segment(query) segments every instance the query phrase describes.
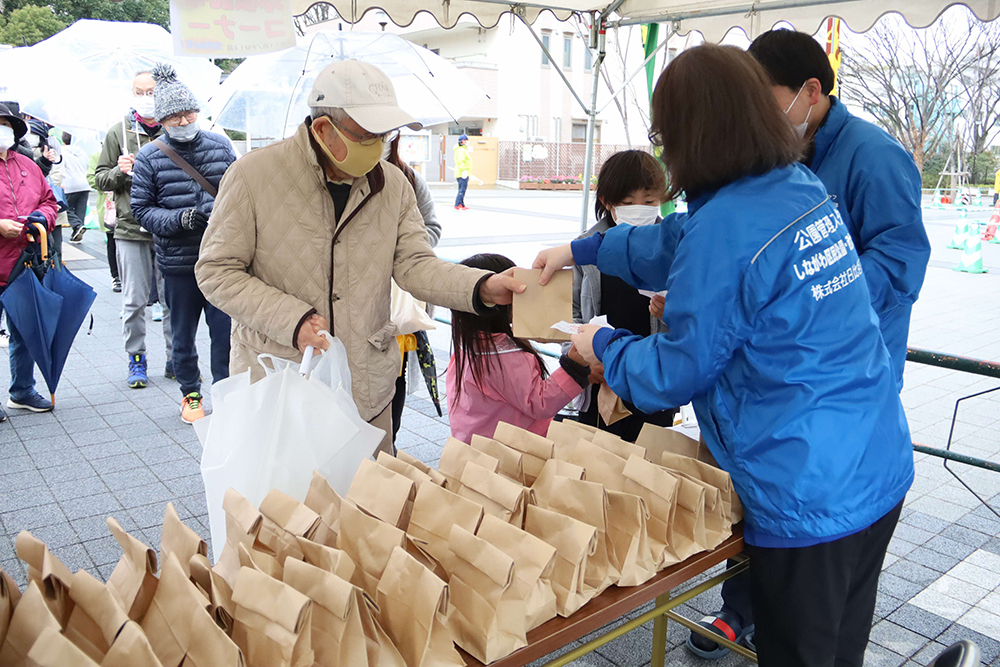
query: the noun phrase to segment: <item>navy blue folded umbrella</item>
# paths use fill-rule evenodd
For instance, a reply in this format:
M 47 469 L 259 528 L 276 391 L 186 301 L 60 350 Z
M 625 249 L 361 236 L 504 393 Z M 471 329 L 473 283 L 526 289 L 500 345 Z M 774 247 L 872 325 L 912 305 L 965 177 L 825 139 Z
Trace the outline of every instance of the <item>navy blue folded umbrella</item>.
M 94 290 L 60 265 L 53 266 L 42 243 L 32 242 L 22 254 L 0 299 L 10 319 L 22 338 L 33 360 L 40 370 L 53 398 L 72 343 L 96 297 Z M 40 228 L 39 238 L 45 238 Z

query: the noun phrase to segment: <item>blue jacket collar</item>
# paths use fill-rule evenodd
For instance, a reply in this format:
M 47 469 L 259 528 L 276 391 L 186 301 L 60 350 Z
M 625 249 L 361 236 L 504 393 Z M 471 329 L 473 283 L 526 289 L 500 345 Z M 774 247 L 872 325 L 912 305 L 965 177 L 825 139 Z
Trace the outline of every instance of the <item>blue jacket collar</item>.
M 830 147 L 851 115 L 845 105 L 836 97 L 831 95 L 829 99 L 831 104 L 826 120 L 818 129 L 814 137 L 814 151 L 812 159 L 807 166 L 815 173 L 823 161 Z

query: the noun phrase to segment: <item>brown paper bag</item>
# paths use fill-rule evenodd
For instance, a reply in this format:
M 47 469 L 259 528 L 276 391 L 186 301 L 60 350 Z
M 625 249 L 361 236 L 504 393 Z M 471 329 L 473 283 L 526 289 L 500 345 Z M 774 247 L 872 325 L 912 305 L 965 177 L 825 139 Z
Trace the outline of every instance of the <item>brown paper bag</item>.
M 499 462 L 498 473 L 507 477 L 523 486 L 526 484 L 523 467 L 523 455 L 519 452 L 496 440 L 478 435 L 473 435 L 471 439 L 471 446 L 475 449 L 496 458 Z
M 611 425 L 631 415 L 631 411 L 626 408 L 621 398 L 606 384 L 601 384 L 598 394 L 598 409 L 599 413 L 606 424 Z
M 148 639 L 139 624 L 130 620 L 121 628 L 110 649 L 101 662 L 101 667 L 164 667 L 156 656 Z
M 397 547 L 405 547 L 407 537 L 403 531 L 366 513 L 349 500 L 343 499 L 341 505 L 340 531 L 339 540 L 342 549 L 357 567 L 351 582 L 373 597 L 393 550 Z M 432 488 L 429 484 L 421 488 Z
M 523 459 L 523 467 L 526 484 L 529 486 L 534 483 L 545 462 L 553 457 L 554 442 L 544 437 L 500 421 L 495 430 L 494 439 L 522 453 Z
M 446 623 L 449 595 L 447 585 L 401 548 L 395 548 L 377 588 L 377 602 L 383 627 L 399 651 L 408 667 L 464 667 L 464 662 L 454 647 Z M 424 485 L 421 491 L 432 487 Z
M 69 593 L 72 583 L 72 575 L 67 567 L 49 551 L 46 545 L 27 531 L 21 531 L 17 536 L 15 545 L 17 555 L 26 565 L 28 581 L 36 583 L 50 609 L 62 628 L 68 620 L 74 605 Z
M 461 477 L 467 462 L 473 462 L 495 473 L 499 468 L 499 461 L 495 458 L 477 450 L 451 436 L 447 441 L 440 458 L 438 470 L 444 475 L 447 481 L 447 488 L 456 494 L 461 487 Z
M 597 483 L 556 476 L 546 493 L 537 497 L 538 506 L 565 516 L 571 517 L 593 527 L 596 531 L 596 545 L 594 551 L 588 556 L 584 577 L 585 586 L 596 591 L 596 596 L 618 581 L 621 574 L 609 550 L 608 527 L 608 499 L 604 486 Z
M 500 659 L 527 645 L 525 604 L 518 594 L 514 582 L 514 560 L 500 549 L 457 526 L 453 526 L 449 545 L 453 555 L 453 571 L 449 580 L 450 607 L 448 617 L 448 625 L 454 642 L 485 665 Z
M 19 589 L 13 579 L 4 571 L 0 568 L 0 646 L 3 645 L 14 611 L 21 596 Z
M 553 420 L 549 425 L 546 437 L 554 442 L 558 445 L 561 443 L 567 445 L 574 446 L 581 439 L 592 440 L 597 429 L 588 426 L 573 420 L 565 419 L 561 421 Z
M 696 527 L 695 538 L 699 545 L 705 550 L 713 549 L 724 541 L 731 533 L 731 525 L 722 500 L 720 489 L 685 473 L 667 468 L 673 474 L 682 480 L 682 490 L 685 483 L 694 485 L 702 490 L 704 494 L 704 504 L 701 513 L 704 524 L 704 530 L 699 533 Z
M 596 445 L 626 460 L 632 455 L 645 456 L 645 449 L 638 445 L 630 443 L 619 437 L 606 431 L 598 431 L 592 434 L 591 442 Z
M 531 487 L 536 497 L 541 494 L 546 494 L 550 492 L 552 481 L 557 477 L 567 477 L 580 480 L 586 479 L 586 473 L 583 467 L 558 459 L 553 458 L 546 462 L 534 483 Z
M 378 464 L 413 481 L 417 488 L 424 482 L 434 483 L 430 476 L 411 464 L 407 463 L 399 458 L 385 452 L 379 452 L 377 460 Z
M 121 629 L 130 619 L 118 604 L 108 588 L 85 571 L 81 570 L 73 576 L 70 595 L 75 605 L 64 630 L 65 636 L 90 659 L 98 663 L 103 660 Z
M 190 558 L 189 567 L 191 581 L 196 584 L 202 594 L 208 599 L 210 604 L 207 610 L 215 621 L 227 634 L 231 636 L 234 621 L 235 605 L 232 600 L 232 589 L 219 573 L 212 569 L 206 555 L 196 554 Z
M 311 628 L 312 600 L 289 585 L 250 568 L 242 568 L 237 578 L 237 584 L 233 592 L 233 600 L 236 605 L 234 620 L 233 640 L 243 651 L 248 667 L 309 667 L 313 664 L 314 654 L 311 643 Z M 296 560 L 288 561 L 293 568 Z
M 178 667 L 183 663 L 184 667 L 216 667 L 223 665 L 244 666 L 244 658 L 239 648 L 214 621 L 206 610 L 208 601 L 185 575 L 175 555 L 171 554 L 163 565 L 160 581 L 147 613 L 141 622 L 142 629 L 163 667 Z
M 513 274 L 516 279 L 521 281 L 527 286 L 524 292 L 514 294 L 512 307 L 513 323 L 513 333 L 515 337 L 547 342 L 559 342 L 571 340 L 569 334 L 550 328 L 560 321 L 573 322 L 573 271 L 568 269 L 556 271 L 546 286 L 539 285 L 541 270 L 534 270 L 515 268 Z
M 551 578 L 556 556 L 556 549 L 541 539 L 487 514 L 480 525 L 477 536 L 494 546 L 512 558 L 515 564 L 513 588 L 518 598 L 524 601 L 526 631 L 534 629 L 557 615 L 556 597 L 552 587 Z
M 444 475 L 437 470 L 428 466 L 424 463 L 400 449 L 396 456 L 399 460 L 416 468 L 420 471 L 428 475 L 435 484 L 439 486 L 443 486 L 447 483 Z
M 715 463 L 706 445 L 675 430 L 647 423 L 644 424 L 636 443 L 646 449 L 646 459 L 660 465 L 663 453 L 668 452 L 695 459 L 714 465 Z
M 423 485 L 417 493 L 407 534 L 418 540 L 423 549 L 444 567 L 445 571 L 450 572 L 450 563 L 451 554 L 448 544 L 452 526 L 457 524 L 469 532 L 475 532 L 484 516 L 483 506 L 437 485 Z
M 595 528 L 575 519 L 530 504 L 526 512 L 525 531 L 541 539 L 555 548 L 556 556 L 551 578 L 552 587 L 557 599 L 557 611 L 560 616 L 568 617 L 596 595 L 597 591 L 585 583 L 588 558 L 597 550 L 597 532 Z
M 123 550 L 123 555 L 107 582 L 107 586 L 131 620 L 140 621 L 146 613 L 157 587 L 157 557 L 155 551 L 124 531 L 114 518 L 109 517 L 106 522 L 116 540 Z
M 457 494 L 481 505 L 486 513 L 497 517 L 520 528 L 523 527 L 524 513 L 532 492 L 521 485 L 497 473 L 491 472 L 471 461 L 465 467 L 461 480 L 461 488 Z
M 633 454 L 629 459 L 624 470 L 625 483 L 624 492 L 643 498 L 649 513 L 647 524 L 648 542 L 652 558 L 658 570 L 682 561 L 673 545 L 674 537 L 677 496 L 680 484 L 679 480 L 665 469 Z
M 60 630 L 60 624 L 48 606 L 38 585 L 30 580 L 28 586 L 14 611 L 4 643 L 0 648 L 0 665 L 7 667 L 21 667 L 27 664 L 27 656 L 35 642 L 46 628 L 51 628 L 57 632 Z
M 170 553 L 175 553 L 182 568 L 190 576 L 189 564 L 192 556 L 196 554 L 207 556 L 207 543 L 196 533 L 181 521 L 172 503 L 167 502 L 161 536 L 160 551 L 161 560 L 165 560 Z
M 624 491 L 624 482 L 623 471 L 625 467 L 626 460 L 595 444 L 582 439 L 570 453 L 568 458 L 569 462 L 582 467 L 586 470 L 587 480 L 604 485 L 608 490 Z
M 730 525 L 738 523 L 743 519 L 743 511 L 741 503 L 736 493 L 729 474 L 714 465 L 695 459 L 668 452 L 663 452 L 660 464 L 667 468 L 680 471 L 690 475 L 719 489 L 721 493 L 724 513 L 728 518 Z
M 302 503 L 276 489 L 269 492 L 261 503 L 260 512 L 263 518 L 257 537 L 257 542 L 266 546 L 268 551 L 275 554 L 279 564 L 283 566 L 287 558 L 301 560 L 303 556 L 298 543 L 298 537 L 313 538 L 321 523 L 320 515 Z
M 289 561 L 285 573 L 285 583 L 313 600 L 312 615 L 312 644 L 315 655 L 315 664 L 321 667 L 380 667 L 404 667 L 402 657 L 377 625 L 363 591 L 336 575 L 305 563 Z M 370 641 L 365 628 L 377 628 Z
M 648 536 L 649 511 L 644 500 L 636 495 L 614 491 L 607 491 L 608 499 L 608 523 L 607 536 L 610 554 L 620 574 L 618 586 L 623 587 L 641 585 L 656 575 L 659 563 L 654 559 Z
M 404 530 L 408 524 L 417 487 L 411 479 L 369 459 L 363 459 L 346 497 L 362 509 L 385 522 Z
M 311 540 L 334 548 L 338 547 L 337 540 L 341 498 L 318 472 L 314 471 L 307 494 L 303 502 L 305 506 L 319 514 L 321 522 Z
M 26 664 L 30 667 L 98 667 L 100 666 L 54 627 L 46 627 L 41 633 L 28 653 Z
M 252 549 L 264 519 L 259 510 L 234 489 L 230 488 L 225 492 L 223 505 L 226 521 L 226 542 L 219 553 L 217 544 L 214 548 L 218 554 L 215 569 L 225 580 L 231 589 L 234 585 L 241 565 L 239 560 L 238 547 L 242 544 L 248 549 Z
M 276 557 L 262 551 L 255 549 L 247 549 L 245 545 L 241 544 L 238 547 L 238 554 L 241 568 L 249 568 L 276 579 L 281 580 L 283 576 L 283 566 L 278 561 Z
M 346 552 L 307 540 L 303 538 L 298 538 L 300 548 L 303 552 L 304 562 L 323 570 L 334 574 L 346 581 L 352 581 L 356 568 L 355 564 Z

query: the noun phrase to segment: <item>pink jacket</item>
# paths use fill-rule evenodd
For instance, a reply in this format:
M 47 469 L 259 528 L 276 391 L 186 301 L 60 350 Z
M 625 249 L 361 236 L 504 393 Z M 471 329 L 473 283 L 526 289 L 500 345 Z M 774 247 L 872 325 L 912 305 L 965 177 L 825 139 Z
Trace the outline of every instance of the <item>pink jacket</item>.
M 498 423 L 502 421 L 544 436 L 552 418 L 584 389 L 560 367 L 547 379 L 542 379 L 537 360 L 531 355 L 517 348 L 505 334 L 495 334 L 497 356 L 481 386 L 476 383 L 470 367 L 464 369 L 461 395 L 456 398 L 457 389 L 454 356 L 450 361 L 446 378 L 449 414 L 452 436 L 468 444 L 474 434 L 492 438 Z
M 18 153 L 12 148 L 8 150 L 6 160 L 0 159 L 0 219 L 8 219 L 23 223 L 28 215 L 35 211 L 41 212 L 45 216 L 50 232 L 54 227 L 58 205 L 50 187 L 38 166 L 29 158 Z M 26 238 L 22 235 L 16 238 L 0 237 L 0 285 L 6 285 L 7 279 L 23 249 L 28 243 Z

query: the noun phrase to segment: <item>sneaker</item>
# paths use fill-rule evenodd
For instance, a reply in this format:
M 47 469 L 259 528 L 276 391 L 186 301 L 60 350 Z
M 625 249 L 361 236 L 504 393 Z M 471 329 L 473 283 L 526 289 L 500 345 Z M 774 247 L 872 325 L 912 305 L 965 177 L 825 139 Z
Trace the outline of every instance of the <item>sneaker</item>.
M 70 238 L 70 243 L 75 244 L 80 244 L 85 232 L 87 231 L 85 226 L 80 225 L 72 234 Z
M 164 375 L 165 378 L 171 380 L 175 380 L 176 376 L 173 368 L 172 361 L 168 361 L 165 366 Z
M 751 624 L 745 628 L 741 626 L 739 621 L 735 616 L 724 611 L 704 617 L 697 623 L 718 635 L 724 637 L 737 644 L 745 644 L 747 638 L 754 634 L 755 626 Z M 687 648 L 697 656 L 707 660 L 716 660 L 722 658 L 730 652 L 727 648 L 698 633 L 691 632 L 686 642 Z
M 181 408 L 181 418 L 185 423 L 192 424 L 205 417 L 203 405 L 203 396 L 198 392 L 193 392 L 186 395 L 182 401 Z
M 37 413 L 49 412 L 53 409 L 53 405 L 51 401 L 44 398 L 36 392 L 34 392 L 22 398 L 16 400 L 12 397 L 7 400 L 7 408 L 18 409 L 25 409 Z
M 144 388 L 148 385 L 147 363 L 145 354 L 136 354 L 131 357 L 129 363 L 129 373 L 127 382 L 130 387 L 135 389 Z
M 455 210 L 463 210 L 461 205 L 457 205 L 453 208 L 455 208 Z
M 113 278 L 112 284 L 112 288 L 114 293 L 122 293 L 122 286 L 120 278 Z
M 5 412 L 1 409 L 0 410 L 0 423 L 4 422 L 7 420 L 7 416 Z
M 163 310 L 162 306 L 158 301 L 152 305 L 152 320 L 155 322 L 161 322 L 163 318 Z
M 0 329 L 0 348 L 7 348 L 9 345 L 9 334 L 4 330 Z
M 470 209 L 465 205 L 463 204 L 459 207 L 460 209 L 461 210 L 466 211 Z

